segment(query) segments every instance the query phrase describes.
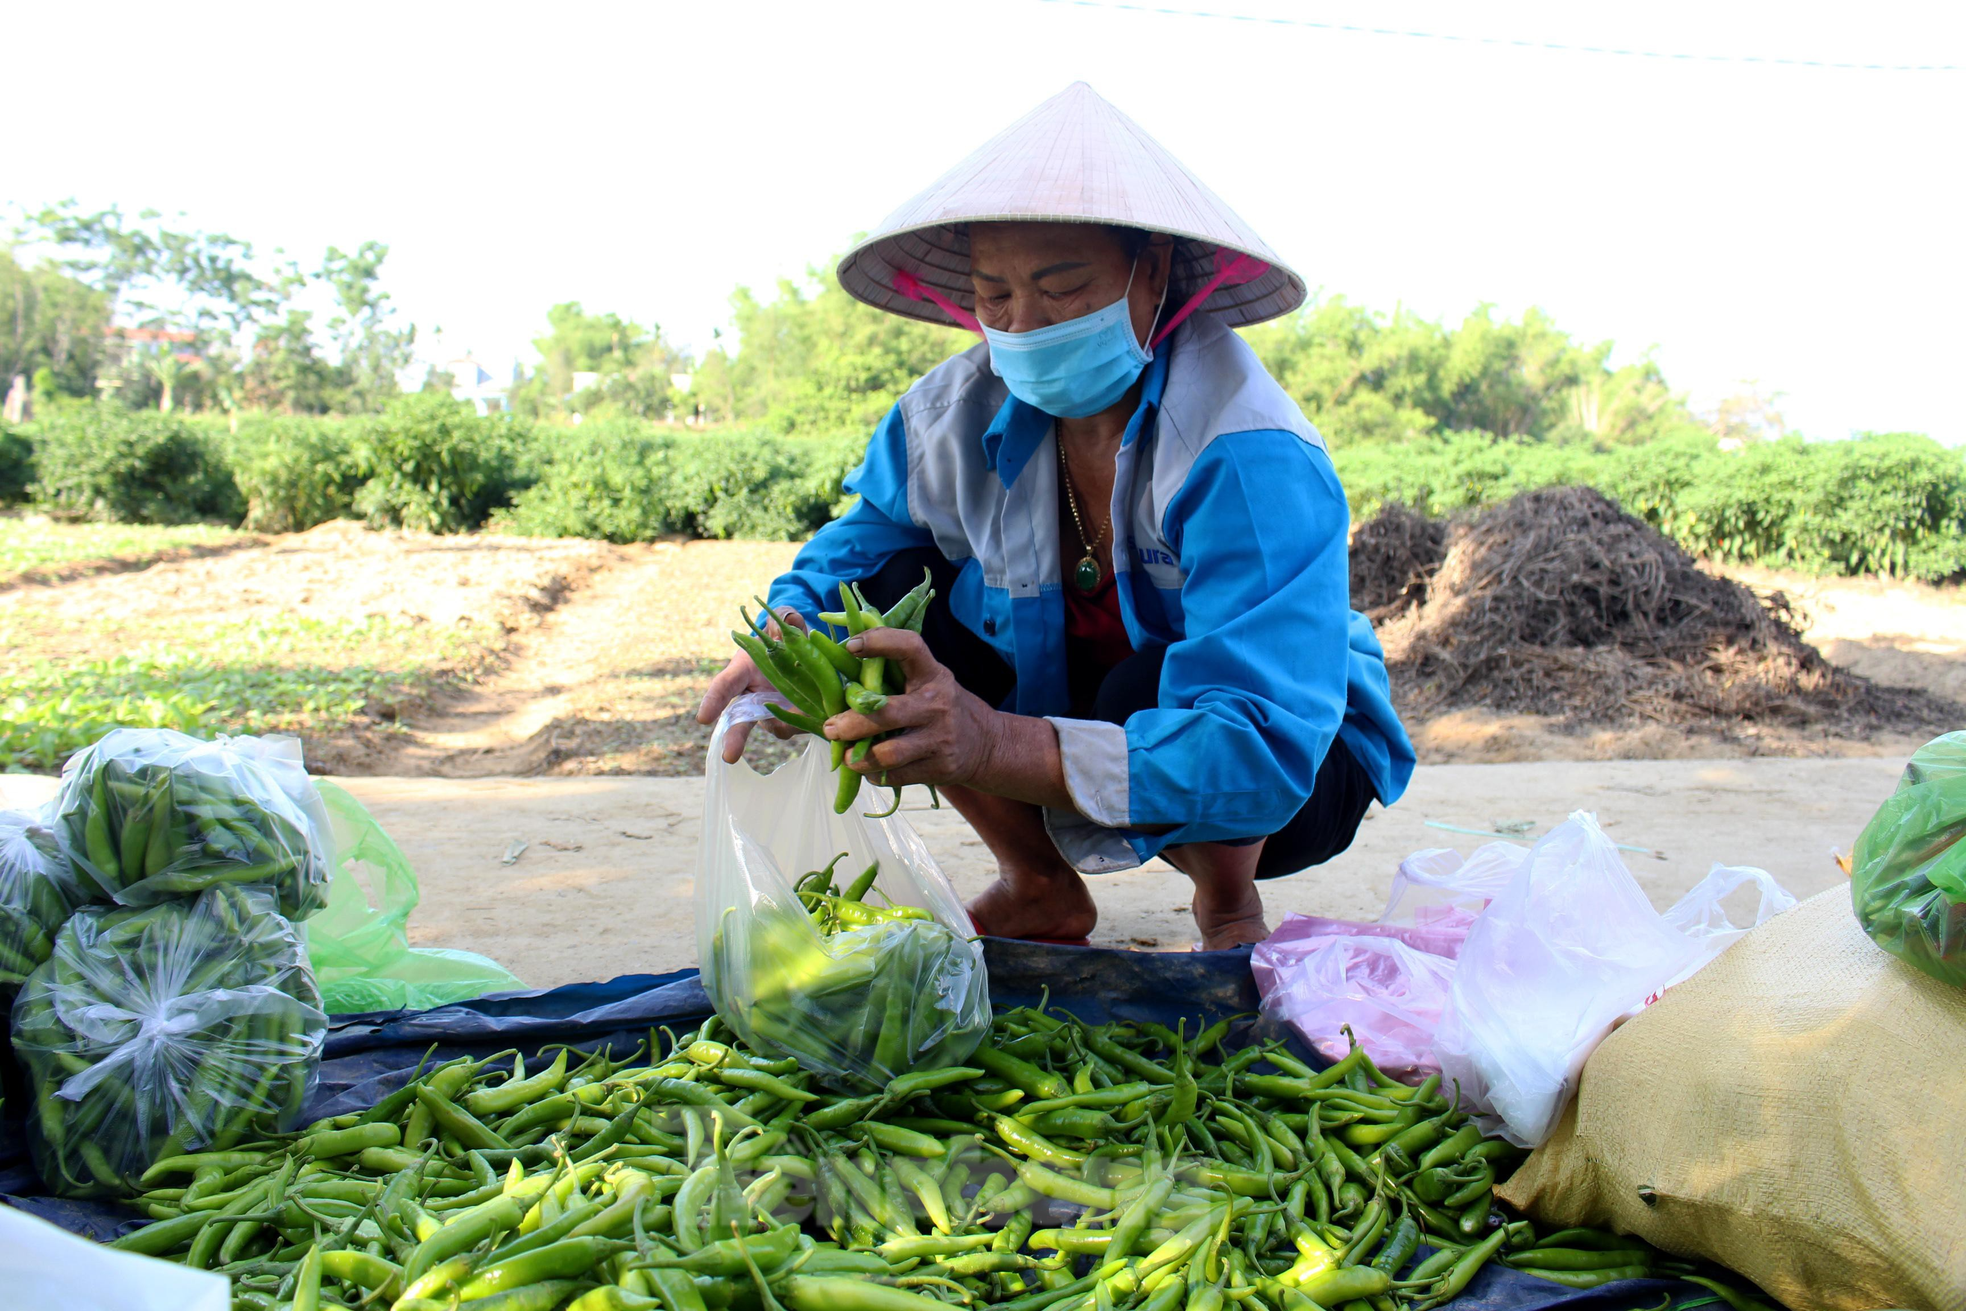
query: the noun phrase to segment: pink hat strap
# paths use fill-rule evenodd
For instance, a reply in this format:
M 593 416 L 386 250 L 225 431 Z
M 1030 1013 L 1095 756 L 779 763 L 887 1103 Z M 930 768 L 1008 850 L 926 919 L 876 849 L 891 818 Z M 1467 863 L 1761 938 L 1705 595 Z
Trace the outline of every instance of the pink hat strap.
M 1239 285 L 1255 280 L 1269 271 L 1271 266 L 1266 262 L 1237 251 L 1231 259 L 1228 248 L 1218 246 L 1214 252 L 1215 274 L 1165 322 L 1149 344 L 1150 349 L 1158 346 L 1217 289 L 1224 285 Z
M 892 282 L 893 289 L 898 293 L 912 300 L 930 302 L 940 309 L 959 325 L 981 336 L 982 328 L 975 316 L 952 301 L 933 288 L 922 283 L 911 274 L 903 270 L 895 270 Z

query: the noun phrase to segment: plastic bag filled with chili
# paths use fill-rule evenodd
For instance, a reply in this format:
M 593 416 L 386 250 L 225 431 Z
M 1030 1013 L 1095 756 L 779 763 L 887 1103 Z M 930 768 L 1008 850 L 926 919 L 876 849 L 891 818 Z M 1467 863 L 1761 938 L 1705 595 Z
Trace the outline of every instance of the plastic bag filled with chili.
M 60 848 L 57 836 L 48 822 L 51 816 L 9 811 L 0 813 L 0 1001 L 8 1001 L 33 969 L 49 958 L 56 934 L 76 908 L 90 899 L 90 891 L 82 886 Z
M 1863 930 L 1882 948 L 1932 977 L 1957 986 L 1966 986 L 1966 846 L 1959 841 L 1966 833 L 1966 732 L 1953 732 L 1930 741 L 1911 757 L 1894 793 L 1882 804 L 1860 836 L 1852 853 L 1851 892 L 1856 917 Z
M 721 742 L 731 724 L 766 715 L 759 698 L 743 696 L 727 709 L 711 736 L 695 906 L 703 983 L 723 1019 L 750 1045 L 794 1057 L 806 1068 L 842 1088 L 878 1087 L 907 1071 L 959 1065 L 988 1033 L 991 1016 L 981 945 L 951 884 L 903 817 L 867 814 L 877 803 L 868 796 L 838 815 L 827 742 L 806 737 L 800 754 L 768 775 L 722 761 Z M 830 868 L 831 899 L 808 874 Z
M 298 934 L 263 890 L 219 886 L 192 898 L 139 909 L 84 907 L 60 930 L 50 958 L 31 973 L 14 1005 L 12 1042 L 36 1093 L 26 1117 L 34 1163 L 51 1191 L 72 1197 L 128 1194 L 151 1162 L 204 1147 L 220 1150 L 293 1126 L 315 1081 L 327 1021 Z
M 280 914 L 299 920 L 324 906 L 331 865 L 328 820 L 305 770 L 297 738 L 230 736 L 207 742 L 170 729 L 116 729 L 67 761 L 55 806 L 56 824 L 67 852 L 81 876 L 95 885 L 92 899 L 139 907 L 225 885 L 266 887 L 274 895 Z

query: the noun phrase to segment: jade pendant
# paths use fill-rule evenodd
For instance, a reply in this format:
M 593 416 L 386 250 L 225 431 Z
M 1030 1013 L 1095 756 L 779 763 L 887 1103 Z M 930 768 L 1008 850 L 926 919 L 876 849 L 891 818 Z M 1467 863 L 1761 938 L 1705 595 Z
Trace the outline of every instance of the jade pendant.
M 1090 594 L 1098 588 L 1101 578 L 1101 569 L 1095 557 L 1089 554 L 1079 561 L 1075 567 L 1073 579 L 1075 587 L 1083 593 Z

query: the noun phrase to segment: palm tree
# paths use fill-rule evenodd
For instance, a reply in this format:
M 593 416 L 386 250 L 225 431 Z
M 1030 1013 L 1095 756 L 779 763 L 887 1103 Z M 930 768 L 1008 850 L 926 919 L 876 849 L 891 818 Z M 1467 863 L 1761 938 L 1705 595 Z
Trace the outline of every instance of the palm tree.
M 165 351 L 144 360 L 144 368 L 160 385 L 159 413 L 169 413 L 174 407 L 174 395 L 177 385 L 188 375 L 202 371 L 198 356 Z

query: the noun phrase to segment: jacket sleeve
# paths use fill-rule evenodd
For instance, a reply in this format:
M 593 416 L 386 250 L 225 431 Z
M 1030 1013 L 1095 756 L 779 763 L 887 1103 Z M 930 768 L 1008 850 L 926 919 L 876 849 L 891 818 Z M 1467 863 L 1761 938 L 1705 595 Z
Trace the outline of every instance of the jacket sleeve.
M 1166 511 L 1166 532 L 1183 565 L 1184 636 L 1167 650 L 1157 708 L 1133 714 L 1124 725 L 1124 770 L 1116 769 L 1117 732 L 1060 732 L 1067 778 L 1104 782 L 1089 819 L 1110 825 L 1123 814 L 1128 825 L 1120 834 L 1143 862 L 1168 845 L 1265 835 L 1281 829 L 1310 796 L 1318 768 L 1346 715 L 1350 617 L 1347 536 L 1350 513 L 1326 453 L 1291 433 L 1264 430 L 1224 435 L 1208 445 Z M 1141 826 L 1172 828 L 1147 835 Z
M 839 608 L 839 583 L 869 578 L 893 555 L 906 549 L 934 544 L 931 533 L 914 523 L 909 515 L 907 434 L 899 406 L 887 413 L 872 437 L 863 463 L 843 482 L 846 490 L 861 497 L 847 514 L 823 526 L 797 553 L 791 570 L 774 581 L 767 598 L 773 607 L 794 606 L 811 624 L 819 612 Z

